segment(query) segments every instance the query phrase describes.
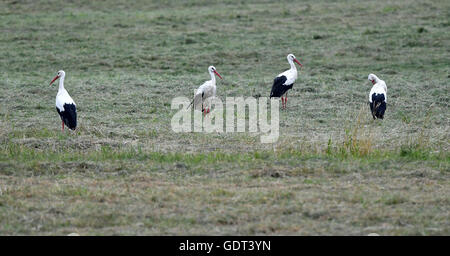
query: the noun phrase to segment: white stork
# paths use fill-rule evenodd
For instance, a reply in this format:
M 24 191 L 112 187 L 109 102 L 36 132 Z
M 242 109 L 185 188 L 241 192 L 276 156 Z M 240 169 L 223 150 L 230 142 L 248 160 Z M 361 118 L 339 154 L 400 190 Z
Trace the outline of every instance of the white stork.
M 287 59 L 291 67 L 290 69 L 278 75 L 274 80 L 270 96 L 270 98 L 275 97 L 281 97 L 282 103 L 282 107 L 286 109 L 287 98 L 287 91 L 292 88 L 294 83 L 298 77 L 297 70 L 296 65 L 295 67 L 294 61 L 302 67 L 302 65 L 296 58 L 293 54 L 288 54 Z M 284 98 L 283 99 L 283 95 L 286 95 Z
M 65 72 L 61 69 L 57 74 L 57 75 L 50 83 L 50 85 L 59 78 L 59 89 L 56 98 L 56 109 L 61 118 L 62 122 L 62 131 L 64 131 L 64 125 L 65 125 L 74 131 L 77 125 L 77 120 L 76 105 L 75 103 L 67 91 L 65 90 L 64 85 Z
M 193 100 L 189 106 L 188 107 L 193 104 L 194 108 L 195 109 L 199 109 L 201 105 L 202 113 L 206 114 L 210 112 L 209 103 L 204 100 L 209 100 L 212 98 L 216 96 L 216 82 L 215 75 L 222 79 L 222 78 L 214 66 L 209 66 L 208 69 L 209 73 L 211 77 L 211 80 L 205 82 L 198 88 L 196 92 Z M 205 106 L 205 104 L 207 106 L 207 110 Z
M 385 81 L 381 80 L 377 76 L 373 74 L 369 74 L 368 79 L 373 85 L 373 86 L 369 94 L 369 103 L 372 115 L 374 119 L 379 118 L 379 119 L 383 119 L 386 108 L 387 96 L 387 87 Z

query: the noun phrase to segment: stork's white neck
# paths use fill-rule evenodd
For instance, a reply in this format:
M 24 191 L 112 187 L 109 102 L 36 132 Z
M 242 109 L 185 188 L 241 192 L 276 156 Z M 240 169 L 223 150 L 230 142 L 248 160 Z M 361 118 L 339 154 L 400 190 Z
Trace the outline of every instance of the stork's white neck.
M 59 91 L 65 90 L 64 89 L 64 80 L 65 76 L 61 76 L 59 79 Z
M 293 70 L 297 70 L 297 69 L 294 62 L 292 62 L 294 61 L 289 59 L 288 61 L 291 67 L 290 69 Z
M 215 75 L 213 72 L 209 71 L 211 78 L 212 83 L 215 84 L 216 80 Z

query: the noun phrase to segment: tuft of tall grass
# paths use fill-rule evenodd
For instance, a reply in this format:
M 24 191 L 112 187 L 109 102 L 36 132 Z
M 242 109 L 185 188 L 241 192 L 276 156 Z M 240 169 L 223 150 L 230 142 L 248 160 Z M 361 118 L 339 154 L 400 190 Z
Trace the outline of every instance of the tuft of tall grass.
M 365 111 L 365 104 L 360 109 L 357 116 L 355 123 L 349 128 L 345 129 L 345 136 L 343 142 L 339 143 L 334 146 L 331 137 L 328 141 L 328 144 L 325 152 L 329 155 L 337 155 L 343 157 L 352 156 L 357 157 L 361 157 L 370 155 L 373 151 L 373 136 L 370 128 L 369 132 L 365 132 L 363 122 L 362 122 Z
M 431 155 L 430 153 L 431 149 L 429 133 L 427 135 L 426 131 L 431 122 L 432 110 L 432 106 L 431 106 L 427 113 L 424 121 L 420 131 L 417 136 L 412 136 L 408 137 L 406 143 L 400 147 L 400 153 L 399 153 L 401 157 L 405 157 L 413 159 L 419 159 L 424 160 L 428 159 Z

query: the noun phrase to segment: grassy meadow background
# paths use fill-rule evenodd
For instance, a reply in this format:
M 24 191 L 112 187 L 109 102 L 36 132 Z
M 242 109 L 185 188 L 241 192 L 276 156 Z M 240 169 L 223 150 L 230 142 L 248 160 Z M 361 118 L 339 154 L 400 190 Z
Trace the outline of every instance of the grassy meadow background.
M 321 1 L 135 1 L 115 0 L 93 1 L 59 1 L 1 0 L 0 9 L 0 235 L 64 235 L 74 232 L 84 235 L 232 235 L 366 235 L 373 232 L 383 235 L 450 235 L 449 73 L 450 55 L 450 1 Z M 177 96 L 191 97 L 198 86 L 209 78 L 207 67 L 213 64 L 224 79 L 217 82 L 217 94 L 223 101 L 226 96 L 268 96 L 275 76 L 289 67 L 285 57 L 293 52 L 304 66 L 289 96 L 288 109 L 280 112 L 280 138 L 276 144 L 260 144 L 260 134 L 240 133 L 173 133 L 169 123 L 176 110 L 171 110 L 171 99 Z M 59 117 L 55 109 L 57 86 L 48 84 L 60 68 L 66 71 L 65 86 L 77 104 L 79 128 L 74 132 L 61 133 Z M 371 85 L 367 79 L 368 73 L 375 73 L 388 84 L 388 104 L 385 119 L 373 121 L 366 102 Z

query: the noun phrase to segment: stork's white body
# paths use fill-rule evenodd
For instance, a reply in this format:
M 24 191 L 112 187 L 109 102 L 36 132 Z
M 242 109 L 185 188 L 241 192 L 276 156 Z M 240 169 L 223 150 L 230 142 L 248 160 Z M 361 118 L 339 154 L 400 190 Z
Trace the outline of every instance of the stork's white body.
M 196 92 L 195 96 L 196 100 L 198 97 L 198 99 L 202 98 L 204 106 L 208 106 L 210 105 L 210 101 L 216 96 L 216 87 L 215 82 L 209 81 L 207 81 L 199 87 Z M 196 103 L 195 107 L 197 108 L 201 106 L 201 102 L 193 102 Z
M 278 75 L 277 77 L 280 77 L 285 76 L 286 78 L 286 82 L 282 85 L 290 85 L 294 83 L 298 77 L 298 74 L 297 69 L 293 61 L 289 59 L 288 60 L 291 67 L 290 68 L 290 69 L 283 72 Z
M 372 96 L 374 93 L 377 94 L 384 94 L 385 100 L 386 103 L 387 101 L 387 87 L 385 81 L 382 80 L 377 77 L 378 76 L 372 75 L 376 83 L 373 86 L 369 94 L 369 102 L 372 103 Z
M 64 76 L 60 77 L 59 86 L 58 92 L 56 96 L 56 107 L 62 112 L 65 110 L 64 107 L 65 104 L 73 104 L 76 106 L 75 102 L 73 100 L 67 91 L 64 87 Z

